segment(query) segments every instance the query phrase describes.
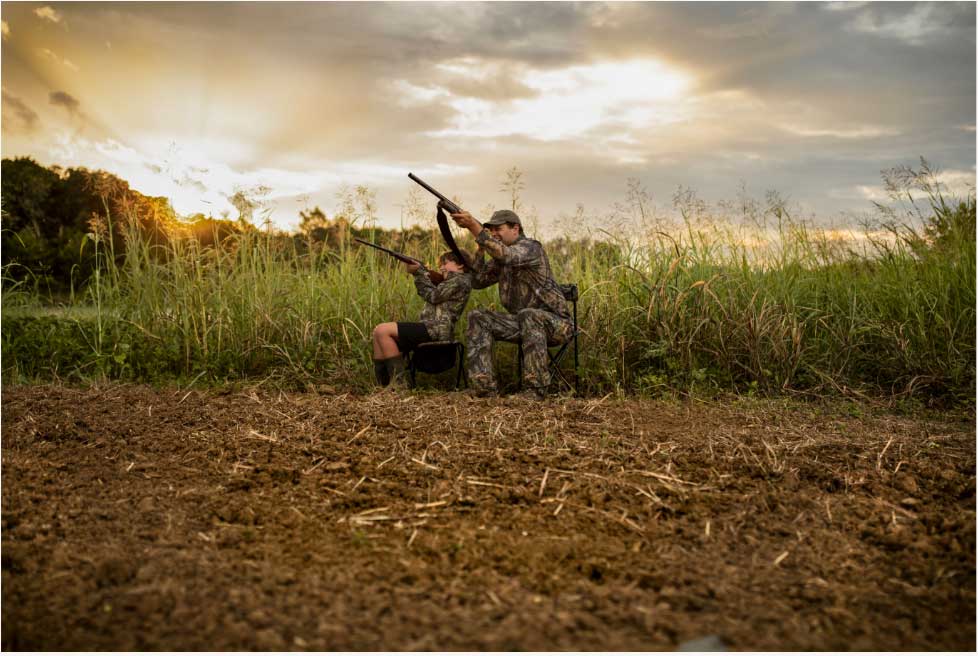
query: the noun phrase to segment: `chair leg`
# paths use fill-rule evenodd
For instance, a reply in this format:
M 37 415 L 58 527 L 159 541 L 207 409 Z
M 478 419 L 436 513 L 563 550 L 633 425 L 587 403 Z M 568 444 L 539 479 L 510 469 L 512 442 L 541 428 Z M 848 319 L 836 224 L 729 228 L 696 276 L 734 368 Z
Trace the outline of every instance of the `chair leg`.
M 523 347 L 521 341 L 518 345 L 518 352 L 517 356 L 518 362 L 518 378 L 517 387 L 518 391 L 522 391 L 523 367 Z
M 407 357 L 407 367 L 408 375 L 410 383 L 410 388 L 413 389 L 416 387 L 416 378 L 415 365 L 413 356 L 413 352 L 408 352 Z
M 560 345 L 555 353 L 548 350 L 549 365 L 549 369 L 551 376 L 552 384 L 555 379 L 559 384 L 562 383 L 567 389 L 576 391 L 576 386 L 570 382 L 568 378 L 561 369 L 560 365 L 567 351 L 569 343 Z
M 569 389 L 575 389 L 574 387 L 560 368 L 558 363 L 554 362 L 551 367 L 551 376 L 552 380 L 555 379 L 562 383 Z
M 574 384 L 575 396 L 579 396 L 579 366 L 578 343 L 578 337 L 577 332 L 575 329 L 574 340 Z M 575 317 L 576 315 L 576 304 L 575 306 Z M 576 324 L 576 317 L 575 322 Z
M 461 344 L 457 344 L 456 347 L 457 369 L 457 373 L 455 385 L 455 389 L 458 390 L 464 374 L 464 346 Z

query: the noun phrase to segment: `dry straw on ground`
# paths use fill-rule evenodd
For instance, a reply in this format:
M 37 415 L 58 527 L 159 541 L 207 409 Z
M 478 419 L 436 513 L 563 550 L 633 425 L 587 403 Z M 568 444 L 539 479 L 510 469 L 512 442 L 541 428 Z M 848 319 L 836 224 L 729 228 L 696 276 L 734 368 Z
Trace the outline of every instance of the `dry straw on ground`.
M 975 631 L 975 458 L 973 421 L 898 418 L 865 406 L 787 405 L 783 402 L 711 404 L 599 399 L 540 402 L 472 399 L 464 395 L 371 396 L 168 390 L 114 384 L 97 388 L 7 387 L 3 396 L 3 647 L 8 649 L 661 650 L 704 635 L 720 635 L 733 649 L 973 650 Z

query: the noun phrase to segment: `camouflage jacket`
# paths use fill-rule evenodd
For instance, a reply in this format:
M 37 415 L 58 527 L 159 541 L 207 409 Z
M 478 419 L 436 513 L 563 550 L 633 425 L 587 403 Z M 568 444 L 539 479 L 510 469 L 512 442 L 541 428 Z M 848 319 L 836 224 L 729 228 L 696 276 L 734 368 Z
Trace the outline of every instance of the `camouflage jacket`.
M 426 302 L 419 318 L 434 341 L 445 341 L 453 339 L 455 324 L 462 313 L 467 302 L 472 288 L 472 276 L 467 273 L 450 273 L 442 283 L 436 286 L 429 278 L 425 269 L 421 268 L 413 275 L 418 295 Z
M 476 239 L 480 246 L 480 255 L 476 257 L 473 266 L 473 287 L 478 290 L 498 283 L 501 303 L 511 313 L 517 313 L 523 309 L 542 309 L 569 320 L 570 314 L 565 299 L 554 277 L 546 254 L 541 244 L 522 235 L 510 246 L 505 245 L 487 230 L 483 230 Z M 491 259 L 487 262 L 481 253 L 489 253 Z

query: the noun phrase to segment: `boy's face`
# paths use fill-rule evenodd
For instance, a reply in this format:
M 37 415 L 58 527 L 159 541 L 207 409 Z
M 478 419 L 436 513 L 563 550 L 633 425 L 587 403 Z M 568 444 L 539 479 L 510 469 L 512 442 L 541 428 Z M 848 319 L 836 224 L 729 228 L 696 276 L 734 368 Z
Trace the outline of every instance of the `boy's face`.
M 509 246 L 516 242 L 520 234 L 520 229 L 519 225 L 513 224 L 503 224 L 499 225 L 491 225 L 487 228 L 493 236 L 498 238 L 504 245 Z
M 457 263 L 453 261 L 447 259 L 442 261 L 439 267 L 440 272 L 444 275 L 446 275 L 451 272 L 463 272 L 463 267 Z

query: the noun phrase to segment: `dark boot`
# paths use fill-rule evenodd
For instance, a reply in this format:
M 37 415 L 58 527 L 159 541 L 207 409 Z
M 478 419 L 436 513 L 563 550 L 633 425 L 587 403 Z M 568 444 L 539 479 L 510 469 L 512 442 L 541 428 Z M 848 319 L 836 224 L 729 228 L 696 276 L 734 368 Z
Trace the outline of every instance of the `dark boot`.
M 390 374 L 385 360 L 381 359 L 373 359 L 374 367 L 374 371 L 376 380 L 379 386 L 386 387 L 390 382 Z
M 514 395 L 516 397 L 524 400 L 537 401 L 543 401 L 547 399 L 548 395 L 545 388 L 531 387 L 523 390 Z
M 385 360 L 390 380 L 391 387 L 404 389 L 409 387 L 408 375 L 405 369 L 404 357 L 399 355 Z

